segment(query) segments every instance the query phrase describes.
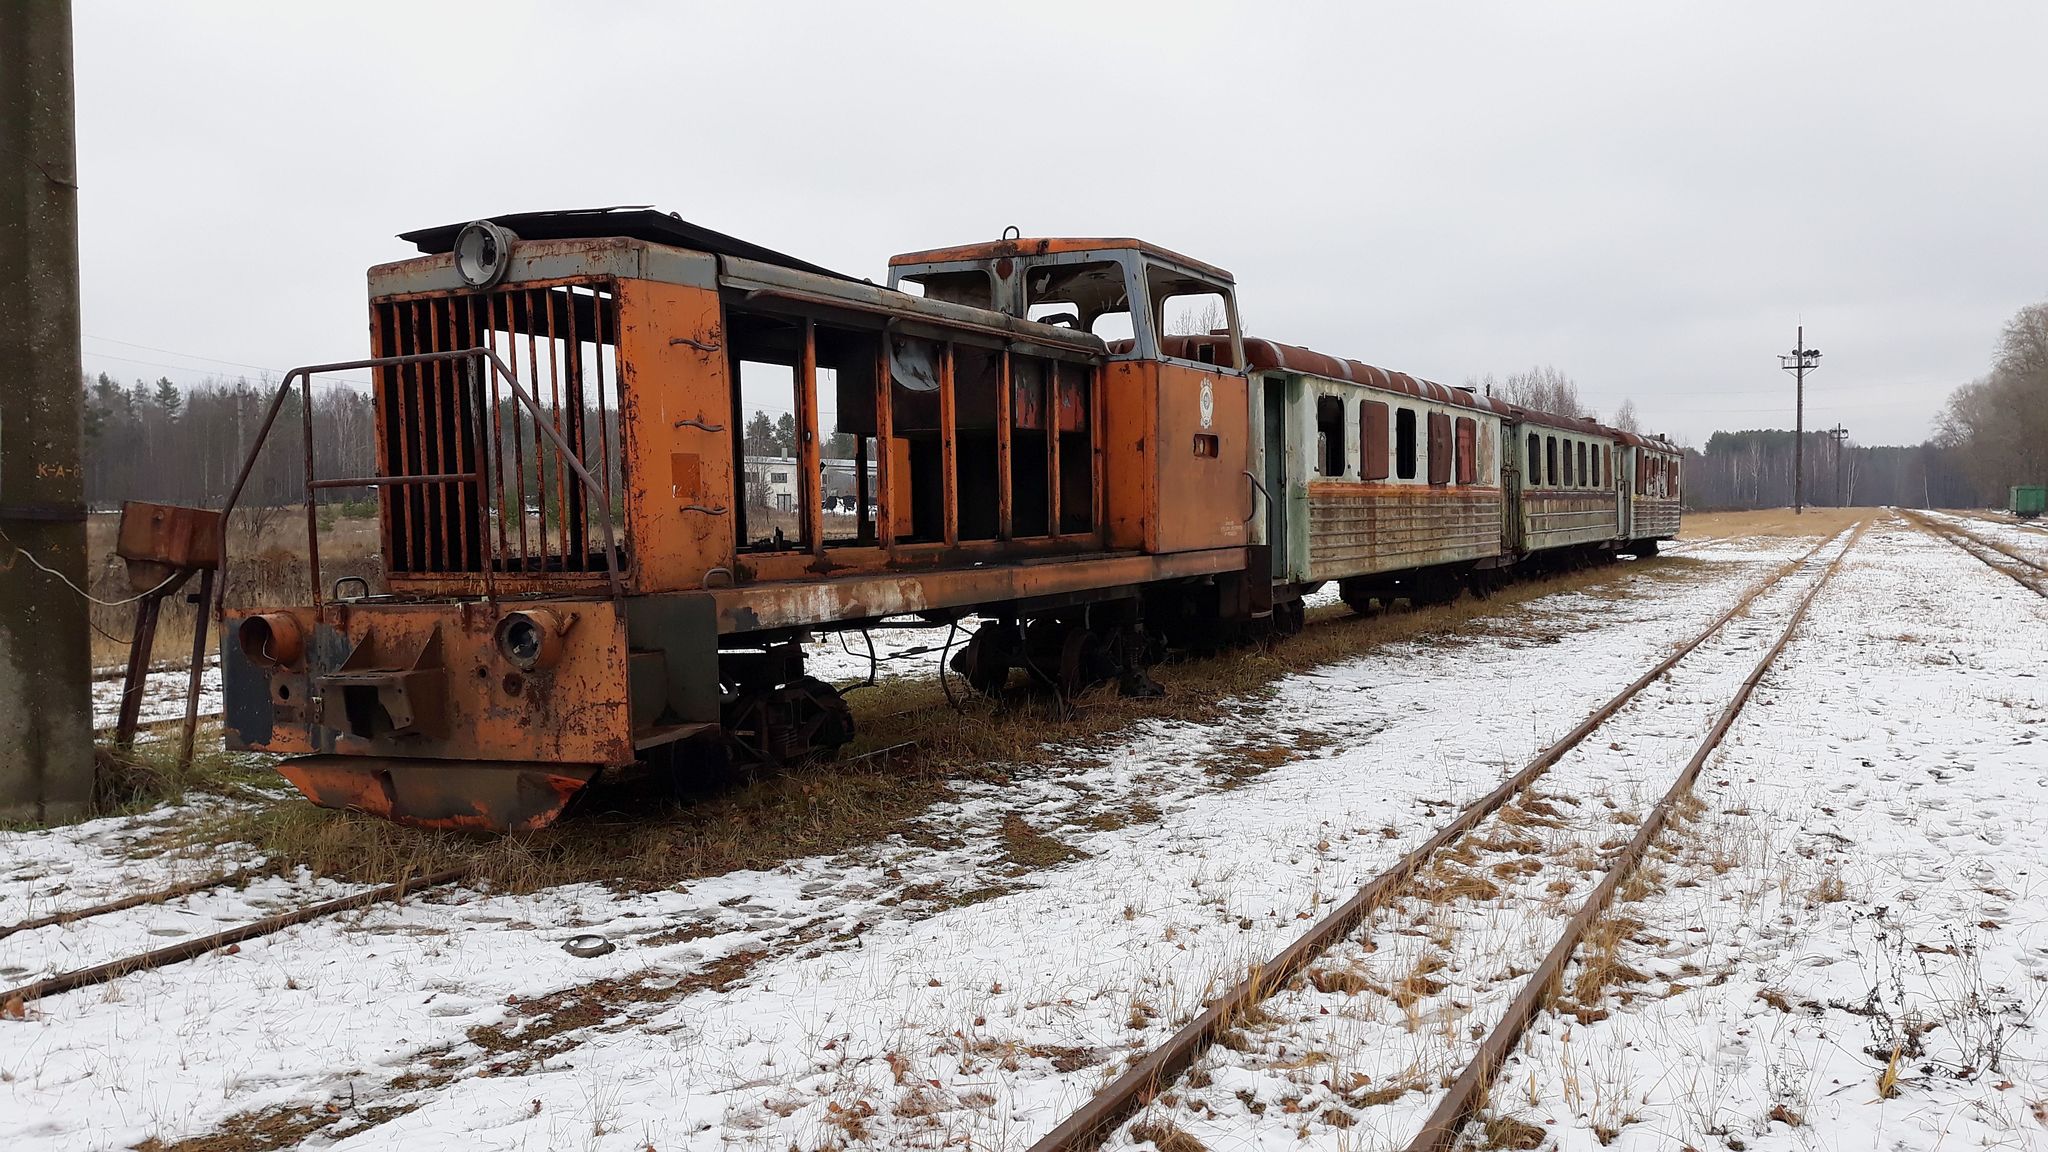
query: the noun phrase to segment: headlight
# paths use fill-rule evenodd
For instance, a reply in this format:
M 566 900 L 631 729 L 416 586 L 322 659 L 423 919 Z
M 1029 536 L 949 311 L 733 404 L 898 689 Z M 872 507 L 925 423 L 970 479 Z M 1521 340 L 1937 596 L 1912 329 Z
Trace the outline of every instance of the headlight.
M 287 613 L 267 613 L 244 618 L 237 628 L 237 643 L 246 660 L 259 667 L 292 667 L 298 664 L 304 653 L 304 635 L 297 618 Z
M 510 613 L 500 621 L 495 634 L 496 648 L 505 660 L 521 671 L 537 671 L 552 667 L 559 661 L 562 649 L 563 622 L 555 613 L 544 609 L 530 609 Z

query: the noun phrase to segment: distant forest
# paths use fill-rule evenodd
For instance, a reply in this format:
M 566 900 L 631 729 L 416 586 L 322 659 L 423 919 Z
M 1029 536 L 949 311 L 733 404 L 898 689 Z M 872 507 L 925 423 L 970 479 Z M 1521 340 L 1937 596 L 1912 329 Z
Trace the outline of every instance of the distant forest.
M 2036 304 L 2015 314 L 1998 341 L 1988 374 L 1952 393 L 1933 437 L 1921 445 L 1886 446 L 1838 445 L 1823 432 L 1807 433 L 1804 456 L 1807 503 L 1826 506 L 1841 502 L 1852 505 L 1979 507 L 2001 505 L 2009 485 L 2048 482 L 2048 304 Z M 128 498 L 216 507 L 221 504 L 259 427 L 274 386 L 271 382 L 213 381 L 183 390 L 167 379 L 124 385 L 103 374 L 84 381 L 86 490 L 90 507 L 109 511 Z M 1785 506 L 1793 501 L 1793 432 L 1781 430 L 1716 431 L 1701 451 L 1687 449 L 1686 504 L 1704 510 Z M 374 413 L 368 393 L 337 386 L 314 394 L 315 446 L 322 476 L 365 475 L 375 470 Z M 252 478 L 244 503 L 269 506 L 296 504 L 303 499 L 299 398 L 288 397 L 270 444 Z M 1498 394 L 1562 411 L 1579 410 L 1573 382 L 1553 368 L 1509 377 Z M 757 412 L 746 428 L 747 451 L 764 455 L 792 455 L 793 429 Z M 851 453 L 850 438 L 836 438 L 826 454 Z M 1633 407 L 1625 405 L 1611 422 L 1633 425 Z M 335 492 L 333 500 L 364 500 L 366 492 Z

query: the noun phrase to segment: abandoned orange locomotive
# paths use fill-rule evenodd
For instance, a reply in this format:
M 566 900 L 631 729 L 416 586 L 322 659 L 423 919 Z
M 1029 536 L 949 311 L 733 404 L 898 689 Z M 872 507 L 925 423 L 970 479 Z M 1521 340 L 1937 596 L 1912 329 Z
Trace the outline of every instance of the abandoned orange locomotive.
M 836 690 L 805 672 L 800 637 L 910 614 L 980 621 L 954 664 L 977 689 L 994 690 L 1019 668 L 1068 692 L 1116 676 L 1139 691 L 1154 639 L 1299 625 L 1303 592 L 1335 579 L 1347 600 L 1442 598 L 1551 558 L 1649 550 L 1678 531 L 1679 453 L 1666 441 L 1516 408 L 1458 389 L 1241 335 L 1232 278 L 1221 269 L 1133 239 L 1011 239 L 894 257 L 885 289 L 646 209 L 514 215 L 406 234 L 424 255 L 369 272 L 370 358 L 293 371 L 272 402 L 303 396 L 311 603 L 229 611 L 221 645 L 228 745 L 286 755 L 278 769 L 315 802 L 432 826 L 525 830 L 546 824 L 599 773 L 656 758 L 686 766 L 705 756 L 775 764 L 849 741 L 853 720 Z M 311 453 L 311 381 L 323 371 L 373 369 L 377 451 L 373 476 L 326 476 Z M 315 501 L 324 490 L 375 488 L 385 590 L 351 578 L 322 586 Z M 784 432 L 769 449 L 747 423 L 766 392 L 783 398 Z

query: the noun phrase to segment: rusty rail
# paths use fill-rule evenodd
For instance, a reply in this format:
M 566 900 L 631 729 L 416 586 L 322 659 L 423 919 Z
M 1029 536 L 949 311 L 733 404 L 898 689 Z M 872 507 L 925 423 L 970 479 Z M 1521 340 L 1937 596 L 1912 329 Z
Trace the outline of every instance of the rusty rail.
M 208 952 L 329 915 L 400 898 L 408 893 L 455 882 L 469 875 L 471 869 L 464 867 L 406 879 L 375 889 L 308 906 L 165 947 L 86 968 L 62 972 L 22 986 L 0 991 L 0 1005 L 10 1010 L 29 1001 L 103 983 L 134 972 L 158 968 L 200 956 Z
M 348 478 L 321 480 L 315 477 L 312 377 L 335 372 L 465 360 L 490 363 L 591 498 L 606 512 L 601 517 L 609 590 L 615 603 L 623 598 L 616 541 L 604 487 L 595 480 L 558 429 L 549 422 L 537 400 L 520 384 L 515 372 L 491 347 L 476 347 L 400 355 L 295 367 L 286 373 L 273 397 L 221 512 L 223 523 L 217 569 L 219 576 L 212 609 L 216 620 L 224 614 L 228 544 L 225 524 L 237 504 L 295 381 L 301 394 L 309 573 L 313 606 L 318 610 L 323 592 L 319 569 L 317 509 L 313 493 L 322 489 L 384 485 L 400 486 L 445 483 L 476 483 L 481 498 L 492 504 L 495 493 L 486 493 L 485 467 L 467 472 Z M 482 563 L 485 600 L 495 600 L 496 554 L 485 530 Z M 468 382 L 476 392 L 478 409 L 482 410 L 484 384 L 477 373 Z
M 1934 520 L 1920 510 L 1901 508 L 1900 512 L 1924 531 L 1950 543 L 2039 596 L 2048 599 L 2048 591 L 2042 584 L 1992 560 L 1982 552 L 1989 551 L 2048 577 L 2048 567 L 1992 541 L 1988 541 L 1959 526 Z
M 1566 927 L 1559 940 L 1525 982 L 1521 990 L 1409 1146 L 1407 1152 L 1450 1152 L 1459 1130 L 1486 1098 L 1487 1091 L 1529 1024 L 1547 1005 L 1585 934 L 1606 910 L 1622 882 L 1638 865 L 1733 724 L 1753 692 L 1799 628 L 1811 606 L 1861 536 L 1866 523 L 1859 520 L 1846 543 L 1801 600 L 1776 641 L 1747 676 L 1671 786 L 1646 815 L 1637 832 Z
M 233 884 L 265 874 L 262 869 L 240 869 L 200 879 L 176 883 L 154 891 L 135 894 L 108 902 L 23 920 L 10 925 L 0 926 L 0 940 L 19 933 L 63 924 L 150 904 L 161 903 L 200 891 Z
M 1776 574 L 1751 586 L 1728 609 L 1487 794 L 1471 804 L 1421 844 L 1359 889 L 1353 896 L 1211 1004 L 1204 1011 L 1131 1066 L 1053 1130 L 1032 1145 L 1029 1152 L 1072 1152 L 1099 1147 L 1122 1121 L 1142 1107 L 1163 1086 L 1181 1074 L 1228 1029 L 1233 1019 L 1297 975 L 1315 958 L 1375 911 L 1434 856 L 1526 789 L 1621 708 L 1747 608 L 1757 597 L 1786 578 L 1789 573 Z M 1802 567 L 1839 536 L 1831 536 L 1810 549 L 1794 566 Z

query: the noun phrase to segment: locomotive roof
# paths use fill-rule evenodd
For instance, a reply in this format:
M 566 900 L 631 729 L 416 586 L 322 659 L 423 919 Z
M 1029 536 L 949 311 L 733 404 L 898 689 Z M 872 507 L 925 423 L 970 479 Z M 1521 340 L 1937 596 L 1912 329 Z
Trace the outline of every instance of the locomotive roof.
M 677 214 L 658 211 L 647 205 L 507 214 L 485 217 L 525 240 L 543 240 L 621 237 L 745 259 L 848 281 L 856 278 L 683 220 Z M 399 238 L 415 244 L 422 253 L 439 254 L 451 251 L 458 233 L 467 221 L 401 233 Z
M 1227 270 L 1138 239 L 1126 237 L 1054 237 L 1050 238 L 1017 238 L 925 250 L 895 255 L 889 259 L 889 267 L 923 264 L 991 260 L 1000 258 L 1068 253 L 1114 249 L 1134 249 L 1181 265 L 1226 283 L 1234 284 L 1234 278 Z

